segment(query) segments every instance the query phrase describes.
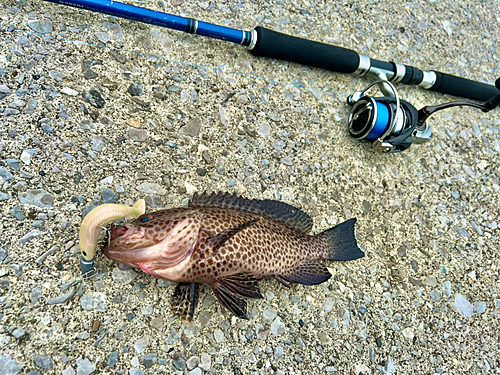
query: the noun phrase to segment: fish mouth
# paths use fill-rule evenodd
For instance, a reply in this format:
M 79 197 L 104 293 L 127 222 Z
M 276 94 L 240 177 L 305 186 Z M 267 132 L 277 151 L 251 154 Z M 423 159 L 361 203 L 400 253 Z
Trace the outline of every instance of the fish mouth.
M 125 238 L 133 240 L 141 239 L 145 236 L 146 232 L 144 228 L 128 224 L 122 225 L 114 225 L 109 233 L 109 240 L 112 241 L 118 238 Z
M 127 254 L 126 258 L 133 258 L 133 254 L 139 252 L 145 248 L 143 241 L 147 231 L 143 228 L 128 224 L 124 225 L 114 225 L 108 233 L 108 237 L 102 249 L 103 254 L 112 259 L 130 266 L 137 267 L 123 258 L 125 254 Z

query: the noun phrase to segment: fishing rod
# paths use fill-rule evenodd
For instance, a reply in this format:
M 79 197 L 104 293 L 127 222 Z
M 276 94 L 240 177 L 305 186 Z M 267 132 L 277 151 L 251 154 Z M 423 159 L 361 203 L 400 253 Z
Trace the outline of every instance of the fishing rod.
M 263 57 L 279 59 L 361 77 L 370 77 L 377 80 L 366 89 L 349 96 L 347 103 L 352 106 L 348 121 L 348 130 L 350 135 L 358 140 L 372 142 L 375 150 L 382 152 L 399 152 L 408 148 L 412 143 L 419 144 L 429 141 L 432 137 L 432 131 L 425 121 L 431 114 L 439 110 L 455 106 L 473 106 L 486 112 L 500 105 L 500 77 L 494 86 L 436 71 L 423 71 L 415 67 L 395 62 L 388 62 L 372 59 L 349 49 L 291 36 L 258 26 L 250 31 L 240 30 L 148 9 L 111 0 L 45 0 L 53 3 L 70 6 L 140 22 L 239 44 L 248 48 L 253 55 Z M 470 101 L 456 101 L 433 107 L 425 107 L 418 111 L 409 103 L 400 99 L 394 86 L 397 83 L 419 86 L 424 89 L 483 102 L 483 105 Z M 376 84 L 385 96 L 373 98 L 364 94 Z

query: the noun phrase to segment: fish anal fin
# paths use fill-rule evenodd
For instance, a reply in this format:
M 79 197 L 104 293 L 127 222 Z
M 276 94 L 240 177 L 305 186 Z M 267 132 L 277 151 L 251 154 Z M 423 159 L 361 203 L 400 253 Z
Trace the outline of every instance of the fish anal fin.
M 238 294 L 244 297 L 251 298 L 255 298 L 259 299 L 263 297 L 260 292 L 258 284 L 258 279 L 253 275 L 249 273 L 239 273 L 221 278 L 218 280 L 219 288 L 223 288 L 234 294 Z
M 290 288 L 292 283 L 285 279 L 280 275 L 276 275 L 274 276 L 277 281 L 278 281 L 284 286 L 288 288 Z
M 211 284 L 211 286 L 216 296 L 220 303 L 238 317 L 246 319 L 246 298 L 263 298 L 258 287 L 258 279 L 253 275 L 249 273 L 242 273 L 219 278 L 216 282 Z
M 221 305 L 228 309 L 232 313 L 239 318 L 248 319 L 247 314 L 247 303 L 245 299 L 236 294 L 232 293 L 227 290 L 223 288 L 219 288 L 220 285 L 216 284 L 211 284 L 212 288 L 216 297 Z
M 305 262 L 279 275 L 275 276 L 280 282 L 286 286 L 292 283 L 297 283 L 305 285 L 315 285 L 320 284 L 328 280 L 332 276 L 324 264 L 324 261 L 320 260 L 314 260 Z

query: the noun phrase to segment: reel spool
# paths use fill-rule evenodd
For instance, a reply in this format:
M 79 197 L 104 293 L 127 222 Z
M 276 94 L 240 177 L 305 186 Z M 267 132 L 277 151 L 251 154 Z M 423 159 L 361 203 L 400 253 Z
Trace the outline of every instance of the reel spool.
M 396 89 L 393 84 L 387 81 L 378 81 L 373 83 L 364 90 L 348 97 L 348 104 L 352 105 L 348 120 L 348 130 L 350 135 L 356 139 L 373 143 L 373 148 L 380 152 L 386 153 L 403 151 L 410 147 L 413 143 L 420 144 L 429 141 L 432 137 L 432 129 L 424 123 L 423 126 L 417 126 L 419 114 L 416 108 L 408 102 L 400 99 Z M 381 84 L 388 85 L 394 96 L 372 97 L 365 95 L 368 90 L 377 84 Z

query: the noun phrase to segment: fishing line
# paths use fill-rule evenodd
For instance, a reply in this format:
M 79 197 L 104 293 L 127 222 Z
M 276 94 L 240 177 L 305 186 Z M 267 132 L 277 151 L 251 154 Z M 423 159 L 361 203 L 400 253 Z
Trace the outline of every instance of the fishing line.
M 43 34 L 36 32 L 18 29 L 11 27 L 0 26 L 0 28 L 9 32 L 16 32 L 48 38 L 85 45 L 92 47 L 96 47 L 125 53 L 147 58 L 194 67 L 205 69 L 217 72 L 221 72 L 225 74 L 229 74 L 267 82 L 274 84 L 279 84 L 311 90 L 316 90 L 325 93 L 335 95 L 335 92 L 314 87 L 297 84 L 289 82 L 281 81 L 249 74 L 239 72 L 227 71 L 223 69 L 203 65 L 184 61 L 180 61 L 160 56 L 145 53 L 137 52 L 119 48 L 70 39 L 63 37 Z

